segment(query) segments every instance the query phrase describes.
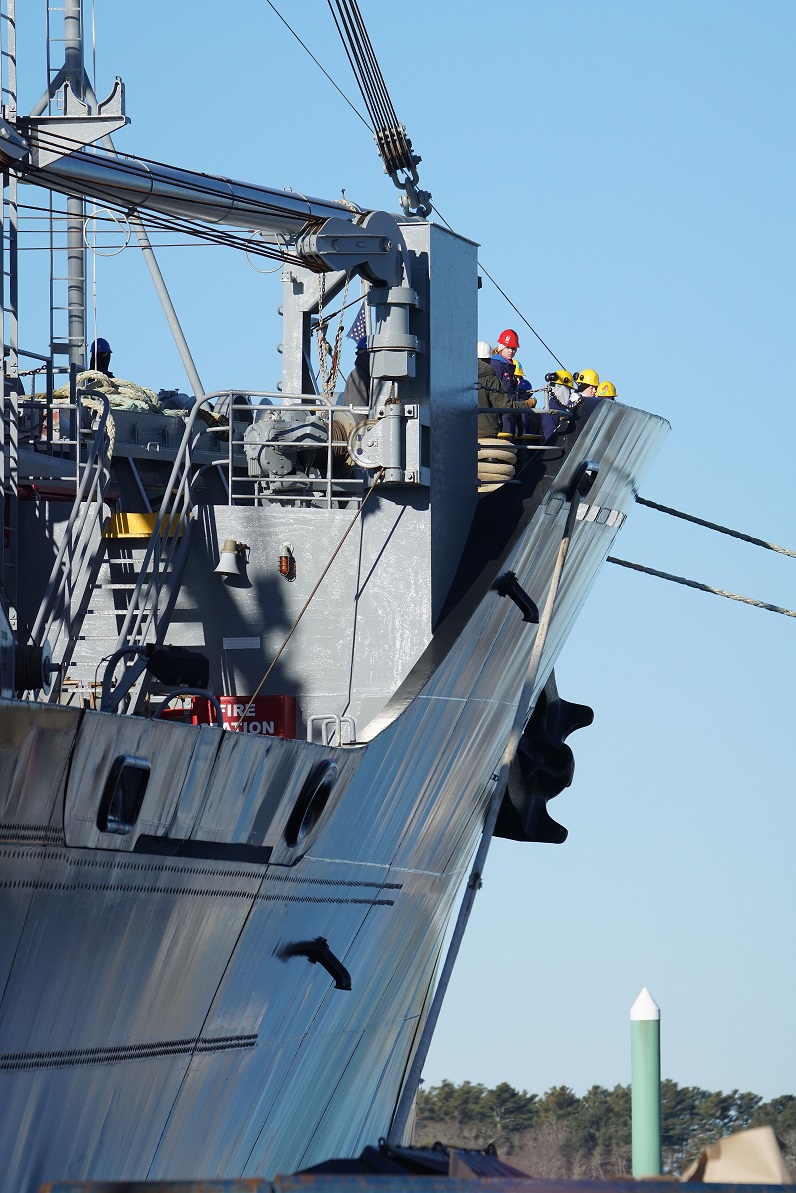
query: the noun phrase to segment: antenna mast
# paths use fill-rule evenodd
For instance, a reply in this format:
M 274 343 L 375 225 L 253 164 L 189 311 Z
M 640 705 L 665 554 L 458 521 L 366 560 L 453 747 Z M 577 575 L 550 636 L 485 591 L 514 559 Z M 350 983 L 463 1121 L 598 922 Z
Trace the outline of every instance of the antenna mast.
M 57 253 L 55 247 L 57 232 L 51 234 L 51 355 L 68 355 L 70 364 L 82 369 L 86 363 L 86 330 L 87 314 L 86 277 L 87 255 L 84 239 L 85 203 L 83 199 L 69 196 L 66 200 L 66 238 L 67 270 L 66 279 L 56 273 Z M 79 100 L 84 101 L 86 96 L 86 76 L 84 63 L 83 0 L 63 0 L 63 7 L 55 6 L 47 1 L 47 52 L 48 86 L 46 104 L 49 115 L 57 114 L 55 101 L 61 87 L 67 85 Z M 67 331 L 66 340 L 58 340 L 55 325 L 56 311 L 62 308 L 55 303 L 57 283 L 66 280 Z M 63 36 L 59 37 L 53 29 L 53 13 L 63 12 Z M 63 46 L 64 56 L 63 65 L 54 70 L 53 59 L 59 45 Z

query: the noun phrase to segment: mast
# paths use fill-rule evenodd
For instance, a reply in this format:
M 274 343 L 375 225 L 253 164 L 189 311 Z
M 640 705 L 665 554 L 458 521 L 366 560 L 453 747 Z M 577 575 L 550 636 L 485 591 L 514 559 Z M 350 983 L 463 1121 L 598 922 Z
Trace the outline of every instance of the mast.
M 67 307 L 69 363 L 80 369 L 86 365 L 86 250 L 83 233 L 85 222 L 85 201 L 70 195 L 67 200 Z M 84 78 L 83 0 L 64 0 L 64 62 L 65 80 L 80 100 L 85 98 Z
M 57 231 L 60 216 L 50 196 L 50 293 L 50 350 L 53 358 L 64 355 L 79 369 L 84 368 L 87 299 L 86 294 L 86 247 L 84 242 L 85 202 L 81 196 L 68 196 L 64 214 L 66 229 L 66 277 L 58 273 L 57 263 L 63 250 L 59 245 L 60 236 Z M 54 100 L 66 83 L 76 98 L 83 102 L 86 95 L 86 77 L 84 65 L 83 16 L 82 0 L 63 0 L 63 5 L 56 6 L 46 0 L 47 65 L 47 88 L 31 112 L 31 118 L 38 118 L 46 111 L 51 118 L 59 113 Z M 55 313 L 66 310 L 67 325 L 65 337 L 58 334 Z M 62 37 L 53 27 L 53 15 L 59 12 L 63 14 Z M 59 282 L 66 285 L 66 304 L 58 302 Z M 63 63 L 56 68 L 52 63 L 63 46 Z

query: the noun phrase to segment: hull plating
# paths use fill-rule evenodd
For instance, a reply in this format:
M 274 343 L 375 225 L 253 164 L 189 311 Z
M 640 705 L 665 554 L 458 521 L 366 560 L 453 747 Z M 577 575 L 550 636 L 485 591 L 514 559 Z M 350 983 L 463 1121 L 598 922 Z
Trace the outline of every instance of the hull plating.
M 366 745 L 343 750 L 29 704 L 7 703 L 2 709 L 0 892 L 0 1149 L 3 1190 L 31 1191 L 47 1180 L 267 1176 L 358 1149 L 386 1133 L 429 997 L 445 931 L 478 839 L 495 772 L 515 712 L 535 633 L 510 601 L 488 592 L 432 674 Z M 661 423 L 611 405 L 579 441 L 577 459 L 601 459 L 600 478 L 577 525 L 539 678 L 541 689 L 619 525 L 661 431 Z M 133 852 L 134 840 L 107 841 L 95 826 L 103 767 L 121 751 L 152 759 L 152 779 L 136 833 L 221 846 L 244 844 L 271 851 L 267 864 Z M 540 507 L 507 563 L 541 607 L 567 512 L 558 499 Z M 283 828 L 308 772 L 323 757 L 336 757 L 341 773 L 330 803 L 301 847 L 287 847 Z M 336 990 L 325 970 L 301 957 L 279 958 L 284 944 L 323 936 L 352 975 L 352 991 Z

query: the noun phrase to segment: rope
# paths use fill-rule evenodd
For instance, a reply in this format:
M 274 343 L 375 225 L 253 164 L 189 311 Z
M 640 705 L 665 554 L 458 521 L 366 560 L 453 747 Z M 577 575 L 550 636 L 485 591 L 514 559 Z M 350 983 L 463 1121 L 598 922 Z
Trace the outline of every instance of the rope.
M 361 516 L 368 501 L 377 488 L 381 474 L 379 473 L 330 558 L 293 623 L 290 629 L 236 724 L 233 728 L 237 731 L 250 709 L 255 699 L 265 684 L 293 634 L 337 556 L 348 536 Z
M 790 550 L 767 541 L 697 517 L 637 496 L 635 500 L 640 504 L 656 510 L 729 536 L 787 556 L 791 558 L 796 558 L 796 552 Z
M 636 563 L 609 556 L 607 562 L 695 589 L 786 616 L 796 618 L 796 611 L 774 605 L 752 598 L 733 593 L 693 580 L 684 577 L 671 574 Z

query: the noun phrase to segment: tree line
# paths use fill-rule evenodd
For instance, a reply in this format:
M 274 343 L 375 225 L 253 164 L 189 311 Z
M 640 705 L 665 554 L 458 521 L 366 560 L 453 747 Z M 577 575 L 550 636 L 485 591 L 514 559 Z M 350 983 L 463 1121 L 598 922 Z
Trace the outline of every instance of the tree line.
M 581 1098 L 566 1086 L 555 1086 L 542 1095 L 519 1091 L 506 1082 L 491 1088 L 466 1081 L 458 1085 L 445 1080 L 417 1094 L 414 1146 L 430 1146 L 437 1141 L 460 1147 L 483 1147 L 493 1143 L 502 1157 L 537 1179 L 602 1179 L 631 1175 L 631 1086 L 593 1087 Z M 771 1125 L 779 1138 L 786 1161 L 796 1180 L 796 1095 L 784 1095 L 767 1102 L 754 1093 L 735 1090 L 727 1093 L 682 1086 L 668 1079 L 660 1086 L 663 1172 L 675 1175 L 708 1144 L 730 1133 L 750 1127 Z

